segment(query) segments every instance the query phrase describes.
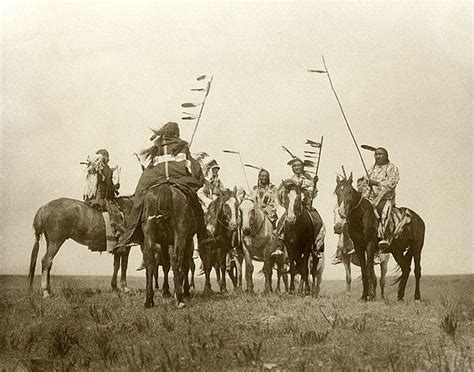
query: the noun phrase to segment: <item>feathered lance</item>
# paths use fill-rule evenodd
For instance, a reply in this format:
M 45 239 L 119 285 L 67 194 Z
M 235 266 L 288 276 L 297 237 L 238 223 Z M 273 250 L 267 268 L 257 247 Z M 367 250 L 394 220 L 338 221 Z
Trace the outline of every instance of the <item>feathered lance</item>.
M 209 94 L 213 78 L 213 76 L 211 76 L 209 82 L 208 80 L 206 92 L 201 105 L 200 111 L 198 115 L 197 121 L 193 132 L 189 143 L 189 148 L 191 148 L 196 131 L 197 131 L 200 120 L 206 100 Z M 202 80 L 204 75 L 198 78 L 198 80 Z

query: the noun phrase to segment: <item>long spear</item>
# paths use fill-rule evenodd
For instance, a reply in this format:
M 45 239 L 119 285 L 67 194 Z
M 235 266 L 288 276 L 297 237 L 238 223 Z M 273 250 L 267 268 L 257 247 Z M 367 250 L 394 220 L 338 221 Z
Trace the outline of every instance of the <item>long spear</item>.
M 206 94 L 205 95 L 202 103 L 195 127 L 190 140 L 189 147 L 190 149 L 199 124 L 200 120 L 206 100 L 209 94 L 211 85 L 213 78 L 213 76 L 211 76 L 211 77 L 207 84 Z
M 336 92 L 333 84 L 328 70 L 325 61 L 324 56 L 322 56 L 322 59 L 325 70 L 307 70 L 310 72 L 323 73 L 327 75 L 331 88 L 334 94 L 337 101 L 347 127 L 349 131 L 355 145 L 361 160 L 364 169 L 368 179 L 370 178 L 368 172 L 368 171 L 361 153 L 357 142 L 348 121 L 344 111 L 342 105 Z

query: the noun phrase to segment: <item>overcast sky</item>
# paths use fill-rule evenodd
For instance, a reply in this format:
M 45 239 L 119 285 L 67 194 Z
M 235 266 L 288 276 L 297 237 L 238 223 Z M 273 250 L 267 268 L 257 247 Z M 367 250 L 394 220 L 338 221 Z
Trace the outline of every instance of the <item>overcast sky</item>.
M 397 191 L 397 205 L 414 208 L 427 224 L 426 237 L 422 257 L 423 274 L 473 273 L 472 198 L 472 16 L 470 3 L 304 3 L 140 3 L 90 3 L 72 4 L 4 4 L 1 47 L 2 61 L 1 183 L 2 187 L 0 274 L 26 274 L 34 238 L 32 221 L 38 207 L 59 196 L 81 199 L 84 180 L 83 167 L 78 163 L 103 146 L 109 150 L 112 163 L 122 166 L 122 194 L 132 193 L 141 172 L 133 153 L 149 145 L 150 130 L 170 121 L 179 122 L 183 138 L 189 140 L 195 123 L 181 120 L 181 102 L 202 100 L 202 93 L 189 91 L 204 86 L 195 78 L 203 73 L 215 76 L 192 150 L 209 152 L 221 165 L 221 176 L 225 186 L 246 185 L 238 157 L 222 153 L 222 149 L 240 150 L 244 161 L 269 169 L 274 184 L 291 175 L 283 145 L 302 156 L 305 139 L 325 137 L 320 169 L 319 195 L 315 203 L 328 229 L 326 243 L 329 261 L 336 248 L 336 237 L 332 232 L 335 178 L 342 165 L 359 177 L 364 171 L 325 75 L 307 73 L 308 68 L 320 69 L 323 55 L 358 142 L 388 148 L 391 161 L 399 167 L 401 179 Z M 52 274 L 81 274 L 110 275 L 112 266 L 111 255 L 91 252 L 69 240 L 58 252 Z M 326 278 L 344 278 L 343 267 L 326 265 Z M 131 256 L 131 275 L 141 256 L 137 248 Z M 247 169 L 250 184 L 256 184 L 257 171 Z M 363 152 L 368 166 L 373 164 L 373 154 Z

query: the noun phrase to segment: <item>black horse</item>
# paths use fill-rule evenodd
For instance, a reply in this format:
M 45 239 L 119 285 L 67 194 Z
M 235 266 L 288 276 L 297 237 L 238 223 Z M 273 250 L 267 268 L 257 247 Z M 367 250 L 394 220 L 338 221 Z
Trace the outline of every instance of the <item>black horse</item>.
M 361 193 L 352 187 L 352 173 L 349 178 L 336 178 L 337 185 L 335 190 L 340 215 L 347 220 L 349 228 L 349 234 L 354 243 L 354 248 L 357 254 L 362 272 L 363 290 L 362 299 L 365 300 L 374 298 L 375 287 L 373 283 L 376 281 L 373 263 L 373 258 L 377 243 L 377 228 L 378 222 L 371 203 L 367 199 L 363 198 Z M 392 253 L 402 272 L 401 276 L 395 281 L 399 283 L 398 300 L 403 300 L 407 281 L 410 273 L 412 259 L 414 260 L 416 285 L 414 300 L 421 300 L 419 284 L 421 276 L 421 253 L 424 242 L 425 225 L 422 219 L 413 210 L 406 208 L 400 209 L 409 216 L 410 222 L 405 225 L 400 233 L 383 253 Z
M 279 189 L 279 199 L 286 210 L 286 216 L 284 222 L 284 242 L 287 250 L 290 266 L 290 293 L 293 293 L 295 289 L 295 276 L 298 272 L 301 276 L 300 291 L 309 296 L 311 289 L 309 283 L 309 272 L 313 277 L 313 295 L 318 296 L 324 267 L 323 262 L 319 262 L 324 258 L 319 258 L 314 253 L 315 235 L 317 236 L 316 240 L 324 240 L 324 227 L 323 222 L 320 218 L 314 223 L 310 214 L 304 205 L 303 200 L 303 194 L 301 186 L 289 180 L 282 183 Z

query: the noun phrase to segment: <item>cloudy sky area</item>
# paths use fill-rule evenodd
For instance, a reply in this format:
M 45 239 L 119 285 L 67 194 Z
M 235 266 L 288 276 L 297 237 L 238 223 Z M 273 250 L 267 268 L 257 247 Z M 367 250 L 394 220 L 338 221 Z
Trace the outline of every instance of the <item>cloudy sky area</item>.
M 71 3 L 3 4 L 2 57 L 1 187 L 2 191 L 0 274 L 26 274 L 34 238 L 31 224 L 37 208 L 58 197 L 81 198 L 84 180 L 82 161 L 98 148 L 108 148 L 113 163 L 122 166 L 122 194 L 133 193 L 141 169 L 132 154 L 149 145 L 150 130 L 172 120 L 180 123 L 183 139 L 190 139 L 194 123 L 181 120 L 180 102 L 201 100 L 202 93 L 189 91 L 204 85 L 195 80 L 201 73 L 215 76 L 192 151 L 207 151 L 221 163 L 221 176 L 226 186 L 246 185 L 238 157 L 222 153 L 222 149 L 240 150 L 245 161 L 269 169 L 274 184 L 291 175 L 282 145 L 302 155 L 306 138 L 325 140 L 320 168 L 319 195 L 315 203 L 328 228 L 326 243 L 329 256 L 335 252 L 336 236 L 332 234 L 335 178 L 342 165 L 359 177 L 363 169 L 325 75 L 307 73 L 307 68 L 320 68 L 323 53 L 341 101 L 359 142 L 388 148 L 392 162 L 399 166 L 401 178 L 397 191 L 397 205 L 410 207 L 420 214 L 428 226 L 421 264 L 424 274 L 473 273 L 472 218 L 472 15 L 469 3 L 360 3 L 326 4 L 268 3 L 162 3 Z M 53 274 L 79 274 L 110 275 L 113 259 L 107 254 L 98 255 L 69 240 L 54 259 Z M 343 279 L 343 267 L 327 265 L 325 277 Z M 141 256 L 137 248 L 131 256 L 131 275 Z M 256 183 L 256 170 L 247 170 L 251 184 Z M 364 153 L 367 164 L 373 164 L 372 153 Z

